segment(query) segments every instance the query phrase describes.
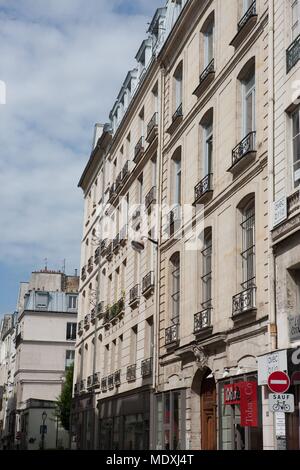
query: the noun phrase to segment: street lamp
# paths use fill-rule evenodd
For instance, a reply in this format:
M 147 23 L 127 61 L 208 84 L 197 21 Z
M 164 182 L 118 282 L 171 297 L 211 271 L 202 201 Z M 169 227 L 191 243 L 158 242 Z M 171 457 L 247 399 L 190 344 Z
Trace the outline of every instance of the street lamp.
M 41 450 L 44 450 L 45 431 L 45 423 L 47 418 L 47 414 L 46 411 L 43 411 L 42 416 L 42 435 Z
M 154 240 L 149 237 L 145 236 L 141 236 L 131 241 L 131 245 L 134 250 L 138 252 L 140 252 L 144 250 L 145 246 L 144 241 L 145 239 L 149 241 L 155 245 L 158 246 L 158 241 Z

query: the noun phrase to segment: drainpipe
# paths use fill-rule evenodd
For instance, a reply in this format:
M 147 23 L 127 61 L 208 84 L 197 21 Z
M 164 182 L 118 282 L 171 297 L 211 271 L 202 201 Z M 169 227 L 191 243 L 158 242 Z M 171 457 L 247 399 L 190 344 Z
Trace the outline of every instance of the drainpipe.
M 268 242 L 269 291 L 269 350 L 272 351 L 277 349 L 277 335 L 276 312 L 276 299 L 275 294 L 276 290 L 275 281 L 275 260 L 272 245 L 272 238 L 271 229 L 273 226 L 273 212 L 274 190 L 274 103 L 275 99 L 274 94 L 274 0 L 269 0 L 268 7 L 269 12 L 268 23 L 268 107 L 269 108 L 268 115 L 268 198 L 268 217 L 269 221 Z

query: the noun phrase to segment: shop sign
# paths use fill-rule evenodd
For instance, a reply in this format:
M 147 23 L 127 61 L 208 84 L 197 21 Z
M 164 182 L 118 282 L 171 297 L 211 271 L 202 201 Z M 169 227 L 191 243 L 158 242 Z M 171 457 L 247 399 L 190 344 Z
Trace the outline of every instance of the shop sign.
M 294 411 L 294 395 L 290 394 L 270 394 L 269 397 L 269 411 L 277 413 L 275 412 L 293 413 Z
M 224 401 L 225 405 L 231 405 L 240 404 L 241 398 L 241 390 L 243 386 L 244 382 L 236 382 L 238 383 L 228 384 L 224 385 Z
M 268 377 L 274 372 L 279 370 L 283 371 L 287 371 L 287 350 L 280 350 L 257 358 L 258 362 L 258 385 L 268 385 Z
M 241 400 L 241 426 L 246 427 L 258 427 L 258 421 L 257 388 L 257 383 L 253 381 L 249 382 L 244 382 L 242 389 Z
M 224 385 L 224 401 L 225 405 L 240 405 L 241 409 L 241 426 L 246 427 L 258 427 L 257 395 L 257 383 L 253 381 L 249 382 L 240 382 L 229 384 Z
M 289 335 L 290 341 L 295 341 L 300 339 L 300 314 L 296 315 L 290 316 L 288 318 L 289 331 Z

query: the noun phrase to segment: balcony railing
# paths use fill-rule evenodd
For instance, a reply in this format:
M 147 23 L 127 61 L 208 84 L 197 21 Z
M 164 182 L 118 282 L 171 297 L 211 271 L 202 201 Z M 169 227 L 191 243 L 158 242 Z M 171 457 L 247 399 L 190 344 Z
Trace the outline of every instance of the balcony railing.
M 129 305 L 132 306 L 138 302 L 139 300 L 139 284 L 136 285 L 130 289 L 129 296 Z
M 93 386 L 96 388 L 100 386 L 100 374 L 98 373 L 94 373 L 93 378 Z
M 146 137 L 147 142 L 151 142 L 156 134 L 157 127 L 158 123 L 158 114 L 159 113 L 155 112 L 148 124 L 147 127 L 147 139 Z
M 107 377 L 103 377 L 101 380 L 101 389 L 102 391 L 106 391 L 108 386 L 108 384 Z
M 212 191 L 212 186 L 213 174 L 211 173 L 207 175 L 195 186 L 195 200 L 196 202 L 200 200 L 203 196 Z
M 121 370 L 119 370 L 115 372 L 114 375 L 114 380 L 115 386 L 119 386 L 121 383 Z
M 81 380 L 80 383 L 80 392 L 84 392 L 85 390 L 85 380 Z
M 169 327 L 165 330 L 165 344 L 168 345 L 175 343 L 177 343 L 179 340 L 179 326 L 180 325 L 176 324 Z
M 144 137 L 142 136 L 139 140 L 135 147 L 134 152 L 134 161 L 135 163 L 144 151 Z
M 107 243 L 108 241 L 109 240 L 105 239 L 101 241 L 100 248 L 100 252 L 101 256 L 104 254 L 107 247 Z
M 248 311 L 254 310 L 256 307 L 256 288 L 255 286 L 251 286 L 251 287 L 234 296 L 232 300 L 232 313 L 233 317 Z
M 209 75 L 214 73 L 215 71 L 215 62 L 213 58 L 211 61 L 203 71 L 200 76 L 199 80 L 199 84 L 202 85 L 204 81 L 208 78 Z
M 122 172 L 122 180 L 124 183 L 124 181 L 128 174 L 129 176 L 129 161 L 127 160 L 123 167 Z
M 170 236 L 172 236 L 177 229 L 180 228 L 181 224 L 181 207 L 182 206 L 178 205 L 172 209 L 169 213 L 167 217 Z
M 125 302 L 123 297 L 120 299 L 110 307 L 109 308 L 108 321 L 112 321 L 114 319 L 119 315 L 124 312 L 125 306 Z
M 208 308 L 194 315 L 194 333 L 196 334 L 210 327 L 211 327 L 211 313 L 212 309 Z
M 84 328 L 87 329 L 89 328 L 90 324 L 90 314 L 86 314 L 88 315 L 85 315 L 84 320 Z
M 108 385 L 108 389 L 110 389 L 114 388 L 114 374 L 110 374 L 112 375 L 109 375 L 107 381 Z
M 94 258 L 94 262 L 95 264 L 99 264 L 100 256 L 100 247 L 98 247 L 95 251 Z
M 127 367 L 127 373 L 126 375 L 127 381 L 132 381 L 136 380 L 136 364 L 134 364 Z
M 113 246 L 112 242 L 110 243 L 109 244 L 106 250 L 106 257 L 109 262 L 112 258 L 113 254 Z
M 89 389 L 93 387 L 93 376 L 91 375 L 92 376 L 88 376 L 87 381 L 87 389 Z
M 152 357 L 142 361 L 141 364 L 141 373 L 142 377 L 146 377 L 151 375 L 152 373 Z
M 152 187 L 145 197 L 145 208 L 148 209 L 151 204 L 156 202 L 156 186 Z
M 89 273 L 93 270 L 93 256 L 91 256 L 88 261 L 87 270 Z
M 254 131 L 252 132 L 251 132 L 235 147 L 232 152 L 232 166 L 236 165 L 244 157 L 249 153 L 257 151 L 256 150 L 256 132 Z
M 117 194 L 120 190 L 122 185 L 122 169 L 121 171 L 118 175 L 116 179 L 115 186 L 115 191 Z
M 86 278 L 86 267 L 83 267 L 81 271 L 81 279 L 83 282 Z
M 289 73 L 291 69 L 295 66 L 300 59 L 300 34 L 293 42 L 289 47 L 286 52 L 287 72 L 288 73 Z
M 249 20 L 252 17 L 256 15 L 256 2 L 255 0 L 252 4 L 240 20 L 238 24 L 238 31 L 240 31 Z
M 177 118 L 181 118 L 183 115 L 183 110 L 182 103 L 181 103 L 176 110 L 172 117 L 172 122 L 174 122 Z
M 287 201 L 287 205 L 288 217 L 290 217 L 292 216 L 300 210 L 300 190 L 298 190 L 290 196 L 288 197 Z
M 120 244 L 120 238 L 119 234 L 114 238 L 113 243 L 113 250 L 115 253 L 119 250 Z
M 147 275 L 143 277 L 142 282 L 142 293 L 143 295 L 147 295 L 149 292 L 149 291 L 153 291 L 154 287 L 154 272 L 152 271 L 150 271 Z
M 104 302 L 102 301 L 98 303 L 97 310 L 97 316 L 100 317 L 103 315 L 104 311 Z

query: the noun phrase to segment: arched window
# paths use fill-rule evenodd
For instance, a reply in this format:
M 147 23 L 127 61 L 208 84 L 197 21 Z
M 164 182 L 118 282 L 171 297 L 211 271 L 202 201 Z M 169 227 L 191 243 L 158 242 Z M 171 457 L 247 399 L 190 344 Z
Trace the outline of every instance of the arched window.
M 215 23 L 214 16 L 214 12 L 212 12 L 206 20 L 203 26 L 201 31 L 203 35 L 203 44 L 204 48 L 203 63 L 203 68 L 205 69 L 211 62 L 214 58 L 214 21 Z
M 202 137 L 203 147 L 203 175 L 204 177 L 208 175 L 213 173 L 213 109 L 210 109 L 205 115 L 202 119 L 200 124 L 201 126 Z
M 242 106 L 242 138 L 253 132 L 255 132 L 256 128 L 256 90 L 255 67 L 255 60 L 253 57 L 243 68 L 239 76 L 240 84 L 241 82 Z
M 300 33 L 300 0 L 290 0 L 291 2 L 291 13 L 292 37 L 292 41 L 293 41 L 297 38 Z
M 174 113 L 182 107 L 183 86 L 183 64 L 181 61 L 175 70 L 173 78 L 174 82 L 174 102 L 173 111 Z
M 212 300 L 212 231 L 209 227 L 205 232 L 204 236 L 204 240 L 202 254 L 202 304 L 203 309 L 211 308 Z
M 173 155 L 172 160 L 172 192 L 173 192 L 172 196 L 172 200 L 173 204 L 177 204 L 180 205 L 181 203 L 181 148 L 178 148 Z
M 180 252 L 175 252 L 170 259 L 170 268 L 171 282 L 170 286 L 171 306 L 171 319 L 174 324 L 179 323 L 180 313 Z
M 241 221 L 242 241 L 242 250 L 241 254 L 242 264 L 242 282 L 241 284 L 243 289 L 249 289 L 255 285 L 255 200 L 253 196 L 241 207 L 242 223 Z

